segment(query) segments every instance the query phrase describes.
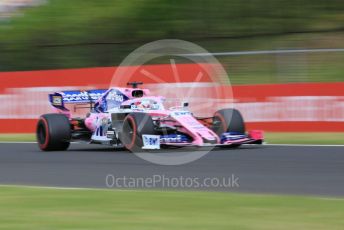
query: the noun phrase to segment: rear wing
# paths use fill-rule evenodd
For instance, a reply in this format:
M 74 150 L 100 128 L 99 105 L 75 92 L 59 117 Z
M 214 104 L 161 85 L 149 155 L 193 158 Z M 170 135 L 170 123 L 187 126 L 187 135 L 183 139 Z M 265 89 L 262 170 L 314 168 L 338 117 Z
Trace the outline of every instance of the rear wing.
M 52 106 L 56 108 L 65 111 L 69 111 L 67 110 L 69 109 L 65 108 L 65 104 L 90 104 L 90 108 L 92 108 L 92 105 L 108 90 L 102 89 L 97 89 L 95 90 L 91 90 L 83 91 L 79 90 L 67 91 L 56 92 L 53 94 L 49 94 L 49 100 Z

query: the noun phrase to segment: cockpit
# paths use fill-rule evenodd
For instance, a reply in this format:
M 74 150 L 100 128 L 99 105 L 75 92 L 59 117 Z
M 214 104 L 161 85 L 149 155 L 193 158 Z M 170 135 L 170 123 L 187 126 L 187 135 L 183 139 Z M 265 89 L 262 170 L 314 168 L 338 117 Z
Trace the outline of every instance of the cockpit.
M 164 107 L 160 98 L 141 98 L 138 100 L 132 100 L 130 104 L 130 109 L 135 110 L 164 110 Z

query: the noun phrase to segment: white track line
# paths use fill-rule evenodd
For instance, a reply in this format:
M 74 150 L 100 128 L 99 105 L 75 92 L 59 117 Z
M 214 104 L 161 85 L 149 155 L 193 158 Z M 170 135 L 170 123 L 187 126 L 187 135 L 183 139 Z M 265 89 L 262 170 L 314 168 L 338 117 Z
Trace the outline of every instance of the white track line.
M 23 142 L 9 141 L 0 141 L 0 144 L 29 144 L 38 143 L 36 142 L 31 141 L 29 142 Z
M 42 189 L 61 190 L 72 190 L 91 191 L 110 191 L 129 192 L 145 192 L 148 190 L 143 190 L 125 189 L 120 189 L 115 187 L 111 188 L 95 188 L 77 187 L 68 187 L 60 186 L 62 187 L 56 186 L 46 186 L 28 185 L 20 185 L 4 184 L 0 184 L 0 188 L 2 187 L 15 188 L 19 188 L 38 189 Z
M 299 147 L 344 147 L 344 143 L 343 145 L 337 144 L 332 145 L 328 144 L 272 144 L 266 143 L 262 145 L 269 146 L 282 146 Z M 0 141 L 0 144 L 35 144 L 38 142 L 14 142 L 8 141 L 10 142 Z M 71 142 L 71 144 L 86 144 L 88 143 Z M 244 144 L 247 146 L 251 146 L 251 144 Z M 256 145 L 259 146 L 259 144 Z
M 131 189 L 119 188 L 115 187 L 103 188 L 95 188 L 79 187 L 75 187 L 55 186 L 45 186 L 29 185 L 25 185 L 5 184 L 0 184 L 0 188 L 12 188 L 33 189 L 39 189 L 60 190 L 64 190 L 85 191 L 96 191 L 117 192 L 133 192 L 138 193 L 155 192 L 174 193 L 178 193 L 181 191 L 173 190 L 167 190 L 169 191 L 163 190 L 158 189 L 160 188 L 152 189 L 134 189 L 136 188 Z M 187 192 L 189 191 L 184 191 L 180 190 L 183 192 Z
M 20 142 L 14 141 L 0 141 L 0 144 L 38 144 L 36 143 L 38 142 L 34 141 Z M 83 143 L 79 142 L 69 142 L 72 144 L 87 144 L 87 142 Z
M 282 146 L 299 147 L 344 147 L 344 145 L 334 144 L 336 145 L 322 144 L 265 144 L 263 145 L 272 146 Z
M 171 194 L 177 193 L 177 194 L 181 192 L 196 192 L 194 191 L 188 191 L 178 190 L 180 191 L 172 190 L 156 190 L 134 189 L 129 189 L 107 188 L 96 188 L 74 187 L 68 187 L 46 186 L 24 185 L 7 185 L 5 184 L 1 185 L 0 183 L 0 188 L 14 188 L 31 189 L 35 189 L 39 190 L 40 189 L 57 190 L 61 190 L 88 191 L 97 191 L 118 192 L 133 192 L 137 193 L 156 192 L 173 193 Z M 344 201 L 344 198 L 336 197 L 320 197 L 312 195 L 311 196 L 307 196 L 308 199 L 312 199 L 329 201 L 333 201 L 337 202 L 340 201 Z M 285 196 L 290 196 L 290 194 L 259 194 L 241 193 L 239 194 L 258 196 L 269 196 L 271 195 L 276 196 L 274 195 L 280 196 L 278 195 Z M 303 195 L 291 194 L 291 196 L 295 196 L 296 197 L 301 196 L 305 196 Z M 207 192 L 205 191 L 195 191 L 198 192 Z

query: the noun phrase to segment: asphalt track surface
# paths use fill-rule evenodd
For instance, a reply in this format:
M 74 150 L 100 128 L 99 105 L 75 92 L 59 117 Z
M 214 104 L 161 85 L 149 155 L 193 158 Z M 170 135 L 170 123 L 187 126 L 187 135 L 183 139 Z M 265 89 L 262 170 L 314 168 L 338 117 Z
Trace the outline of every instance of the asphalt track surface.
M 245 146 L 238 149 L 215 149 L 200 159 L 188 164 L 177 166 L 170 166 L 156 165 L 146 161 L 126 151 L 115 151 L 111 148 L 104 146 L 77 144 L 72 144 L 68 152 L 41 152 L 35 143 L 0 143 L 0 184 L 11 185 L 25 185 L 63 187 L 108 188 L 106 182 L 106 175 L 112 175 L 116 178 L 152 178 L 158 176 L 164 179 L 165 183 L 158 183 L 146 185 L 145 189 L 175 189 L 208 190 L 236 192 L 285 194 L 299 194 L 333 196 L 344 196 L 344 147 L 334 146 Z M 218 186 L 203 187 L 189 184 L 180 186 L 180 181 L 173 184 L 172 180 L 179 177 L 196 179 L 203 184 L 205 178 L 231 178 L 237 182 L 228 187 Z M 112 176 L 107 183 L 114 189 L 126 189 L 123 180 L 119 186 L 114 185 Z M 176 154 L 180 151 L 169 150 Z

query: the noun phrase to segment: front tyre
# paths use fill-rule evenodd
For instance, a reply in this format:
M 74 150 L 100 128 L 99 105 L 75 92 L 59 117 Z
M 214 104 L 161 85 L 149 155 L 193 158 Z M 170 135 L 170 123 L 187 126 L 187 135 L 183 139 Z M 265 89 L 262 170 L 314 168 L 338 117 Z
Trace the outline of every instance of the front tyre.
M 120 137 L 121 141 L 125 148 L 133 152 L 136 151 L 142 151 L 143 144 L 142 135 L 145 134 L 149 134 L 153 135 L 156 133 L 154 128 L 154 124 L 152 118 L 148 114 L 142 113 L 132 113 L 127 115 L 123 123 L 122 133 L 121 133 Z
M 213 121 L 212 129 L 220 138 L 223 133 L 228 132 L 236 133 L 241 134 L 245 134 L 245 125 L 244 120 L 241 114 L 238 110 L 234 109 L 223 109 L 218 111 L 214 114 Z M 240 144 L 233 144 L 225 147 L 234 148 L 241 146 L 240 145 Z
M 45 114 L 40 117 L 37 124 L 36 135 L 37 140 L 39 148 L 44 151 L 62 151 L 68 149 L 70 144 L 71 134 L 71 128 L 70 123 L 68 119 L 65 115 L 59 114 Z
M 245 126 L 243 118 L 241 114 L 238 110 L 234 109 L 224 109 L 217 111 L 214 115 L 213 120 L 213 124 L 212 128 L 214 132 L 218 134 L 220 136 L 222 133 L 227 132 L 233 132 L 243 134 L 245 133 Z

